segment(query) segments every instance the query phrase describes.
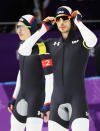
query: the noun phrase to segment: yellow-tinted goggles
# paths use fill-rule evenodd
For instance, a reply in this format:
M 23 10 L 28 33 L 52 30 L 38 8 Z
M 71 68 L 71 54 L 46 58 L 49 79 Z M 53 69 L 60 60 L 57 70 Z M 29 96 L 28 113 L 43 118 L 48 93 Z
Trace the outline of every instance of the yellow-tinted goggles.
M 16 25 L 16 29 L 21 29 L 22 30 L 26 28 L 29 28 L 30 30 L 31 26 L 21 25 Z
M 61 20 L 65 21 L 66 20 L 70 20 L 71 18 L 71 16 L 58 16 L 57 18 L 56 16 L 54 20 L 57 22 L 59 22 Z

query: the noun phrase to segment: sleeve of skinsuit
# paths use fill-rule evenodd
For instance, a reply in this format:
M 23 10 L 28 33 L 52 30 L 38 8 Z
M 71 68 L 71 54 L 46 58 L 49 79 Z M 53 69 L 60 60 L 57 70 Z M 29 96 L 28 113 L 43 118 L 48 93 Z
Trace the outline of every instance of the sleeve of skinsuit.
M 19 71 L 17 76 L 16 85 L 16 86 L 12 97 L 15 101 L 17 97 L 20 89 L 20 71 Z
M 83 46 L 88 49 L 89 49 L 93 48 L 96 44 L 97 42 L 97 38 L 95 34 L 82 23 L 82 19 L 81 15 L 78 14 L 75 19 L 75 21 L 74 21 L 81 34 L 83 38 Z
M 19 53 L 20 54 L 24 56 L 29 56 L 31 54 L 32 50 L 32 48 L 40 38 L 42 36 L 49 30 L 52 28 L 52 25 L 48 24 L 48 22 L 43 22 L 43 23 L 40 29 L 38 30 L 31 36 L 26 40 L 25 41 L 20 47 L 18 51 Z
M 42 65 L 44 71 L 45 79 L 45 100 L 44 105 L 47 105 L 51 103 L 51 98 L 53 90 L 53 78 L 52 65 L 53 67 L 52 59 L 50 53 L 47 53 L 45 44 L 42 42 L 41 43 L 37 43 L 39 49 L 39 53 Z

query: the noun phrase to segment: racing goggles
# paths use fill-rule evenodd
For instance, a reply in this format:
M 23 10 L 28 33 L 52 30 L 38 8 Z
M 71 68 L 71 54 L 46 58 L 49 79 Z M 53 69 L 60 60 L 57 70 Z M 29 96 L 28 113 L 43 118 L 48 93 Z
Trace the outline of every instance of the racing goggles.
M 65 16 L 61 16 L 55 17 L 55 22 L 59 22 L 61 20 L 66 21 L 64 20 L 69 20 L 73 17 L 67 15 Z
M 18 30 L 19 29 L 23 30 L 27 28 L 30 29 L 31 27 L 32 26 L 20 25 L 16 25 L 16 29 Z

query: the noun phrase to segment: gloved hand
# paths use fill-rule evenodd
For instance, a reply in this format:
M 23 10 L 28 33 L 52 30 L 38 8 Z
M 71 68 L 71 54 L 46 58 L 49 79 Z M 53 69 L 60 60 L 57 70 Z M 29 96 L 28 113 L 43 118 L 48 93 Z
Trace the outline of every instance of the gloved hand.
M 13 110 L 13 109 L 16 99 L 12 97 L 8 104 L 8 109 L 11 114 Z
M 79 22 L 80 21 L 82 21 L 82 16 L 79 14 L 78 14 L 75 19 Z
M 41 110 L 41 117 L 44 118 L 44 122 L 48 122 L 50 113 L 50 103 L 46 103 L 48 104 L 44 104 Z
M 82 17 L 81 13 L 77 10 L 73 11 L 73 13 L 71 15 L 74 20 L 74 21 L 76 25 L 76 22 L 78 22 L 82 21 Z
M 43 24 L 44 24 L 47 30 L 47 31 L 52 29 L 53 25 L 55 24 L 54 17 L 48 17 L 43 20 Z
M 47 113 L 45 112 L 50 111 L 50 103 L 46 103 L 48 104 L 44 104 L 41 110 L 41 111 L 45 116 L 46 114 Z
M 52 25 L 51 21 L 45 22 L 44 20 L 43 23 L 45 26 L 47 30 L 47 31 L 51 30 L 53 26 Z

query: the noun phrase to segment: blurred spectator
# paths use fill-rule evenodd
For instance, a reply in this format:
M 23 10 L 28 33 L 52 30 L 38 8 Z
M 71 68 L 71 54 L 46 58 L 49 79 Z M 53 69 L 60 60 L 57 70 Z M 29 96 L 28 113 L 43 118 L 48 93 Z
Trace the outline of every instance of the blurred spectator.
M 39 0 L 33 0 L 34 2 L 34 10 L 33 11 L 35 16 L 37 16 L 38 14 L 38 19 L 40 20 L 44 19 L 47 15 L 46 14 L 46 10 L 50 2 L 50 0 L 41 0 L 43 1 Z M 37 15 L 35 15 L 35 14 L 36 14 Z
M 33 11 L 34 15 L 37 20 L 38 24 L 41 23 L 42 19 L 41 13 L 39 9 L 38 8 L 34 8 Z
M 46 11 L 50 3 L 50 0 L 44 0 L 43 4 L 42 13 L 44 19 L 47 15 L 46 12 Z

